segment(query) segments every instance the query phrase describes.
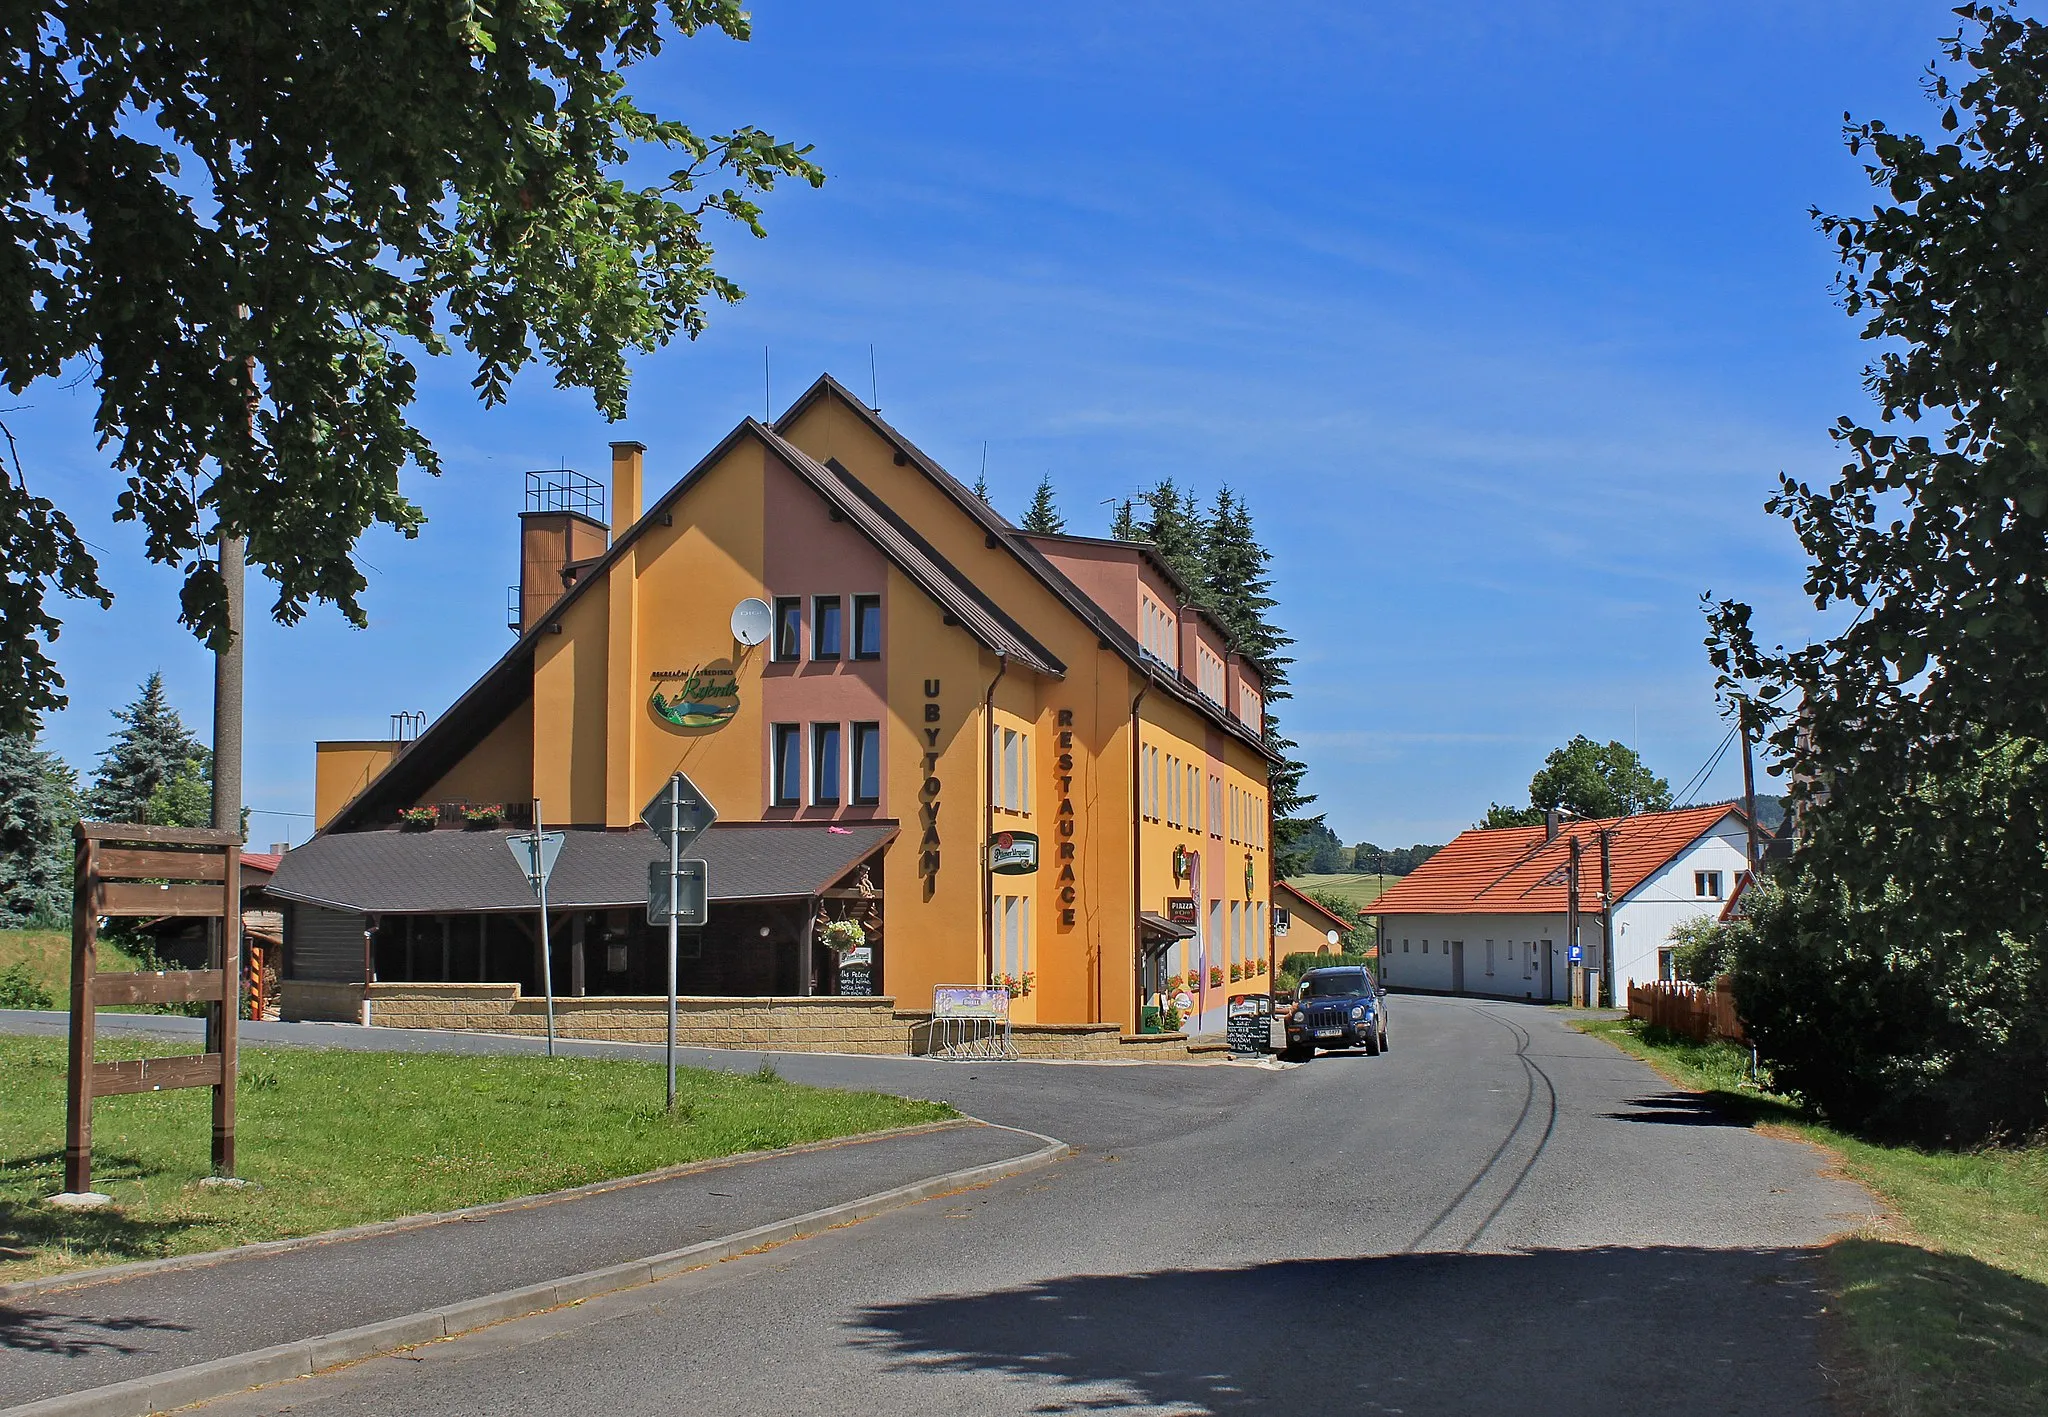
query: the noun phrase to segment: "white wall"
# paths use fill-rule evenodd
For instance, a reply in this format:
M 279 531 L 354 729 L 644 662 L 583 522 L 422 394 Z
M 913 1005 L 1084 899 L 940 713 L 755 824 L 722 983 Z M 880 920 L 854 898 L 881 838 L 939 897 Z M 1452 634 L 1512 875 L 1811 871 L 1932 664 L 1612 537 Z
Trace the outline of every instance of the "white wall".
M 1614 906 L 1617 996 L 1625 1002 L 1628 982 L 1646 983 L 1659 978 L 1658 950 L 1669 946 L 1672 929 L 1693 919 L 1718 917 L 1739 874 L 1747 869 L 1746 830 L 1739 818 L 1732 814 Z M 1721 872 L 1721 896 L 1703 899 L 1696 892 L 1695 873 L 1703 870 Z
M 1452 942 L 1463 942 L 1465 994 L 1516 999 L 1543 997 L 1542 951 L 1547 940 L 1551 959 L 1550 999 L 1564 1000 L 1569 997 L 1568 941 L 1565 915 L 1389 915 L 1383 925 L 1384 982 L 1391 987 L 1450 992 L 1453 986 Z M 1599 951 L 1599 918 L 1597 911 L 1581 913 L 1580 936 L 1587 963 L 1596 963 Z M 1488 974 L 1488 942 L 1492 942 L 1493 972 Z

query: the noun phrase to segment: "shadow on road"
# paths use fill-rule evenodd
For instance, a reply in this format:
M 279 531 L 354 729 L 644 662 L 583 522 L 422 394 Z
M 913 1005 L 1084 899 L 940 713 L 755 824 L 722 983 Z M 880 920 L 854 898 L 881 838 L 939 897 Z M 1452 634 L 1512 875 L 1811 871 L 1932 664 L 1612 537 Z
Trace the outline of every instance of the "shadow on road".
M 1721 1104 L 1710 1095 L 1673 1091 L 1650 1096 L 1630 1099 L 1625 1105 L 1632 1110 L 1603 1113 L 1609 1119 L 1629 1122 L 1677 1125 L 1747 1128 L 1753 1124 L 1751 1118 Z
M 1502 1255 L 1447 1254 L 1278 1262 L 1235 1268 L 1071 1276 L 989 1294 L 880 1306 L 863 1312 L 855 1342 L 913 1368 L 941 1372 L 995 1372 L 1057 1385 L 1033 1411 L 1052 1413 L 1159 1407 L 1170 1413 L 1345 1412 L 1575 1414 L 1628 1411 L 1742 1413 L 1824 1412 L 1829 1397 L 1815 1338 L 1822 1308 L 1820 1251 L 1811 1248 L 1720 1251 L 1676 1248 L 1606 1248 Z
M 73 1357 L 100 1351 L 128 1354 L 141 1350 L 122 1342 L 118 1335 L 140 1331 L 187 1331 L 186 1325 L 137 1316 L 86 1319 L 75 1315 L 18 1306 L 0 1306 L 0 1348 Z

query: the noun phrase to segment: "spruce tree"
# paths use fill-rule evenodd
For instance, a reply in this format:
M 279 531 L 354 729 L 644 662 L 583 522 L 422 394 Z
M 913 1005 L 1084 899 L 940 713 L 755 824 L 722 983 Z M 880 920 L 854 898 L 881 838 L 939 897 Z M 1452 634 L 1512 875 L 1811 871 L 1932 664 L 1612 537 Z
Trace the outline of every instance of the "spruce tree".
M 54 923 L 69 917 L 71 893 L 72 827 L 78 817 L 77 774 L 55 754 L 39 749 L 28 734 L 0 734 L 0 928 L 19 928 L 34 922 Z
M 1198 601 L 1203 599 L 1206 580 L 1203 563 L 1206 534 L 1200 507 L 1192 492 L 1185 493 L 1168 477 L 1141 495 L 1149 514 L 1138 525 L 1139 539 L 1152 543 L 1163 561 L 1184 581 Z
M 1065 522 L 1057 507 L 1050 479 L 1048 475 L 1042 477 L 1034 493 L 1033 498 L 1022 519 L 1021 526 L 1025 532 L 1042 535 L 1059 535 L 1065 532 Z
M 113 715 L 122 726 L 100 757 L 86 801 L 87 812 L 96 820 L 133 823 L 147 821 L 149 804 L 160 788 L 198 771 L 209 771 L 203 747 L 184 725 L 164 694 L 161 674 L 153 671 L 143 683 L 137 699 Z
M 1300 790 L 1306 765 L 1290 755 L 1296 744 L 1280 732 L 1273 704 L 1289 697 L 1287 667 L 1294 661 L 1281 652 L 1293 642 L 1270 617 L 1277 603 L 1270 594 L 1270 554 L 1259 542 L 1248 505 L 1227 486 L 1219 491 L 1211 514 L 1202 522 L 1204 589 L 1208 610 L 1223 624 L 1235 648 L 1249 660 L 1262 677 L 1265 713 L 1262 729 L 1266 744 L 1281 758 L 1269 771 L 1276 873 L 1284 875 L 1305 870 L 1323 817 L 1304 817 L 1301 812 L 1316 799 Z

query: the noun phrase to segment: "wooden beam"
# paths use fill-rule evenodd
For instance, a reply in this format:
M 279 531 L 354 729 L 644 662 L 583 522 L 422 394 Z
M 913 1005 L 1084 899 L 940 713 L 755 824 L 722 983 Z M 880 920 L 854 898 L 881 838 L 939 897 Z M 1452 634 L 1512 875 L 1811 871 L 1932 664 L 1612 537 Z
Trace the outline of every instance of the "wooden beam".
M 91 1068 L 91 1088 L 94 1096 L 102 1096 L 220 1085 L 223 1077 L 222 1055 L 217 1052 L 193 1056 L 157 1058 L 96 1063 Z
M 124 879 L 221 882 L 226 878 L 226 858 L 218 851 L 172 851 L 108 847 L 96 853 L 96 872 L 101 879 Z
M 165 885 L 95 881 L 93 915 L 117 917 L 220 917 L 228 914 L 225 891 L 222 885 Z
M 95 974 L 92 999 L 96 1005 L 177 1003 L 222 1000 L 225 987 L 222 972 L 213 970 Z
M 97 842 L 146 843 L 185 845 L 240 846 L 240 837 L 237 833 L 209 828 L 188 828 L 84 821 L 77 824 L 77 835 L 84 840 Z

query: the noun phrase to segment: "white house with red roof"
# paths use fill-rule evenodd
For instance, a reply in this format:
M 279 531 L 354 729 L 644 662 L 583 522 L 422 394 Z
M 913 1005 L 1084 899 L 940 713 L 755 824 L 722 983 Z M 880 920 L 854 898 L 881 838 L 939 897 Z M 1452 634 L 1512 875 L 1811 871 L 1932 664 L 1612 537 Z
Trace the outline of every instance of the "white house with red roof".
M 1735 806 L 1719 805 L 1609 819 L 1463 833 L 1377 899 L 1383 979 L 1392 988 L 1499 998 L 1563 1001 L 1570 996 L 1569 864 L 1574 841 L 1580 852 L 1578 943 L 1583 965 L 1597 974 L 1602 966 L 1603 907 L 1611 912 L 1614 997 L 1625 998 L 1627 985 L 1671 977 L 1671 932 L 1683 923 L 1721 915 L 1747 868 L 1747 821 Z M 1603 833 L 1607 836 L 1611 900 L 1602 900 L 1601 851 Z

